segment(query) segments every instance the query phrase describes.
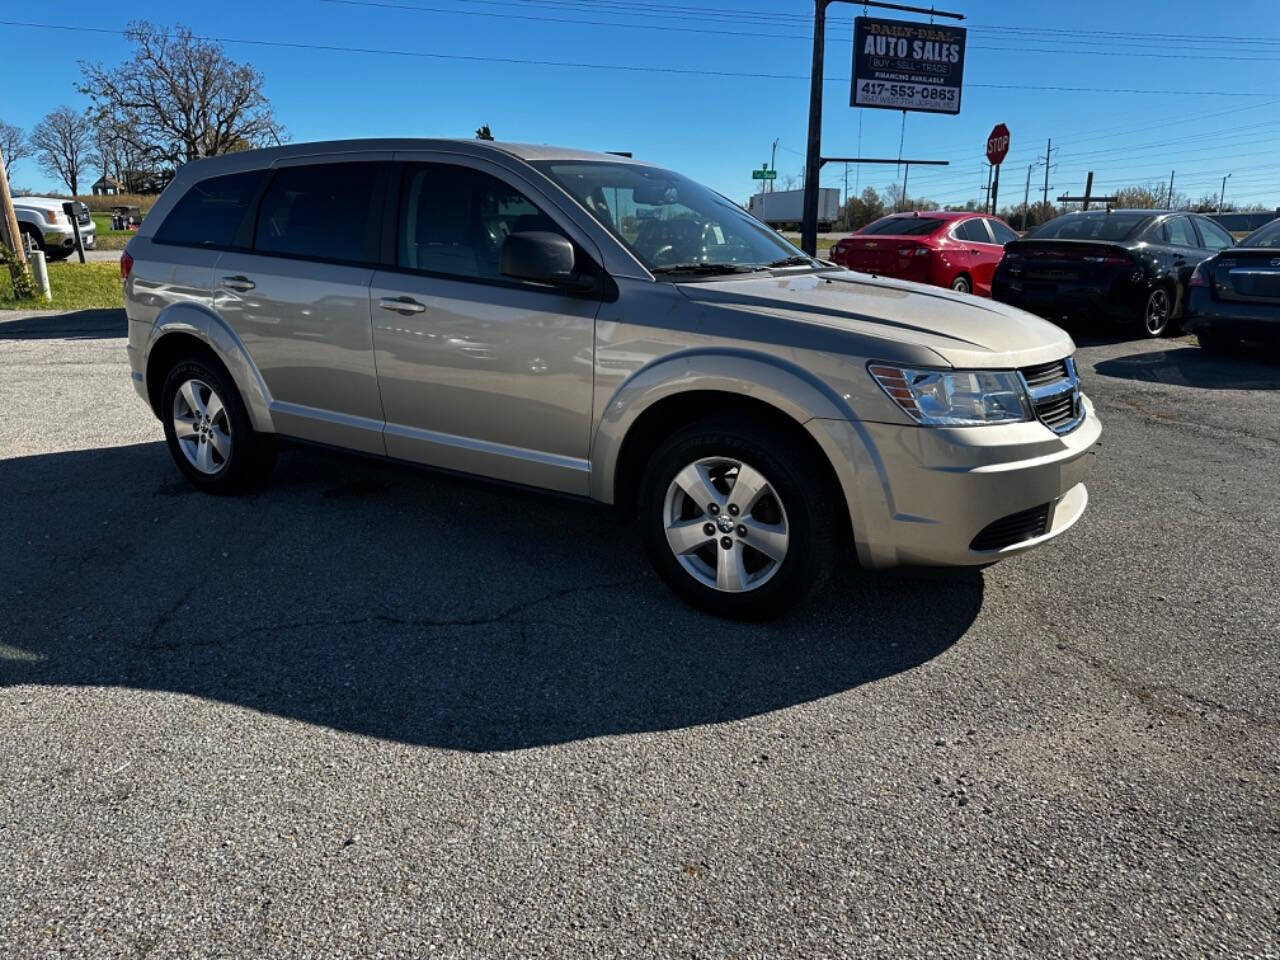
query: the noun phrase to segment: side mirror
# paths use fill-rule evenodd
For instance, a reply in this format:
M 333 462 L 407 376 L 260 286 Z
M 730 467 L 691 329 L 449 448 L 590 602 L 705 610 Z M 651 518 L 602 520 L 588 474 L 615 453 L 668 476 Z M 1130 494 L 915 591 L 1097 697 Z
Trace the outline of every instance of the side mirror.
M 589 289 L 593 284 L 592 280 L 575 272 L 575 252 L 571 242 L 559 234 L 539 231 L 513 233 L 506 237 L 500 254 L 500 272 L 503 276 L 575 290 Z

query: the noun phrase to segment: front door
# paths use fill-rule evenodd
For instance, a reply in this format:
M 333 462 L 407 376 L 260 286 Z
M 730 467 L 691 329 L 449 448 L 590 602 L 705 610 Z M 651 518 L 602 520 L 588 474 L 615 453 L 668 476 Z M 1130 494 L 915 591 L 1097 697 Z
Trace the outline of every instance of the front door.
M 407 162 L 401 170 L 394 263 L 374 274 L 371 293 L 374 344 L 386 426 L 386 452 L 404 459 L 582 495 L 589 493 L 588 459 L 592 402 L 594 322 L 600 300 L 554 288 L 505 278 L 498 269 L 503 240 L 514 231 L 552 231 L 574 238 L 573 231 L 545 212 L 549 205 L 529 198 L 538 190 L 481 161 L 454 159 L 449 162 Z
M 375 197 L 380 165 L 374 161 L 342 163 L 305 163 L 276 170 L 259 207 L 252 250 L 224 252 L 214 269 L 215 307 L 243 341 L 270 393 L 272 421 L 278 433 L 372 453 L 385 453 L 382 436 L 383 418 L 375 367 L 368 293 L 380 239 Z

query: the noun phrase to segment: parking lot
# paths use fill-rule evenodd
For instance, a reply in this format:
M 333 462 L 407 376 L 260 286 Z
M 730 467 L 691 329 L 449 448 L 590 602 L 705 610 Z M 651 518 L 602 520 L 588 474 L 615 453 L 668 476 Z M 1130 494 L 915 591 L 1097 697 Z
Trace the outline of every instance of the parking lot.
M 1079 368 L 1105 426 L 1085 518 L 1056 544 L 982 571 L 861 574 L 851 565 L 815 603 L 767 626 L 723 622 L 685 609 L 651 573 L 632 531 L 605 509 L 313 451 L 285 453 L 272 486 L 239 500 L 204 497 L 181 479 L 127 376 L 121 311 L 0 321 L 0 729 L 0 957 L 842 956 L 1280 957 L 1280 356 L 1211 357 L 1188 339 L 1116 342 L 1082 331 Z

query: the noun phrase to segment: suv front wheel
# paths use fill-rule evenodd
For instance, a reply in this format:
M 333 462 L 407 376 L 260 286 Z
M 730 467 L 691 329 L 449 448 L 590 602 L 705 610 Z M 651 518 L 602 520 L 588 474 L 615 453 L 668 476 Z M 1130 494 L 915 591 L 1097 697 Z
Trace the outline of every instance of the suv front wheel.
M 269 440 L 253 430 L 245 407 L 230 377 L 217 365 L 202 357 L 190 357 L 175 364 L 166 377 L 161 394 L 160 412 L 168 448 L 177 466 L 194 485 L 210 493 L 239 492 L 264 478 L 274 462 L 274 449 Z
M 661 445 L 650 460 L 641 485 L 640 512 L 646 551 L 659 574 L 687 603 L 716 614 L 740 619 L 764 619 L 779 614 L 820 588 L 833 570 L 846 513 L 827 479 L 827 470 L 806 447 L 787 436 L 764 431 L 735 418 L 703 422 L 682 429 Z

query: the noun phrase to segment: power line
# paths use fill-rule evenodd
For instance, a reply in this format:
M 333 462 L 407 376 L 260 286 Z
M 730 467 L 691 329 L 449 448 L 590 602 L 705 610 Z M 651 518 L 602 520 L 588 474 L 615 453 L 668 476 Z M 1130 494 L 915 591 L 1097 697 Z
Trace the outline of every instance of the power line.
M 196 38 L 209 42 L 277 48 L 310 50 L 461 62 L 473 62 L 575 69 L 702 76 L 742 79 L 762 79 L 810 81 L 809 75 L 717 70 L 656 65 L 610 64 L 544 59 L 473 55 L 338 44 L 325 44 L 232 37 L 192 35 Z M 1062 86 L 1055 85 L 1041 86 L 1022 84 L 967 83 L 969 88 L 1027 90 L 1044 92 L 1098 93 L 1175 96 L 1267 97 L 1271 94 L 1243 91 L 1192 91 Z M 99 34 L 120 34 L 124 32 L 108 28 L 8 20 L 0 20 L 0 25 L 28 28 Z M 850 77 L 826 77 L 823 82 L 850 83 Z

